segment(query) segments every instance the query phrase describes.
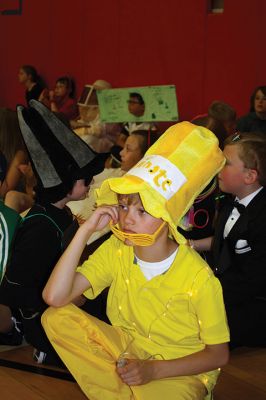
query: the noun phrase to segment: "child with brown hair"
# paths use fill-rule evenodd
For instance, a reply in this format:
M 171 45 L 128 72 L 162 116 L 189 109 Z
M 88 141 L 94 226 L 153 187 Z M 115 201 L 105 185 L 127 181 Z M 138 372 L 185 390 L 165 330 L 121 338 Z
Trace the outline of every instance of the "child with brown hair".
M 266 232 L 265 228 L 266 222 L 266 140 L 265 135 L 252 133 L 238 133 L 225 140 L 224 155 L 226 159 L 226 164 L 219 174 L 219 186 L 222 191 L 234 196 L 235 202 L 232 202 L 231 198 L 225 199 L 224 204 L 219 213 L 212 245 L 214 260 L 213 265 L 217 276 L 222 284 L 225 303 L 230 331 L 232 347 L 241 345 L 252 346 L 266 346 L 266 271 L 265 267 L 266 251 Z M 212 238 L 194 241 L 195 248 L 199 251 L 211 245 Z
M 202 399 L 211 392 L 218 375 L 218 369 L 228 361 L 227 343 L 229 338 L 220 284 L 201 257 L 187 245 L 187 240 L 175 229 L 179 221 L 198 195 L 223 165 L 224 160 L 216 137 L 207 129 L 185 122 L 171 127 L 147 152 L 143 159 L 122 177 L 109 179 L 103 183 L 98 193 L 98 207 L 94 213 L 80 228 L 69 246 L 57 264 L 43 292 L 44 300 L 54 307 L 47 310 L 43 316 L 42 322 L 50 341 L 89 399 L 161 399 L 163 395 L 168 399 Z M 112 327 L 81 311 L 71 303 L 76 296 L 82 293 L 89 298 L 93 298 L 109 286 L 107 311 Z M 80 267 L 76 270 L 83 249 L 90 235 L 110 222 L 114 234 Z
M 237 122 L 237 130 L 241 132 L 257 132 L 266 133 L 266 86 L 257 86 L 251 96 L 251 108 L 249 113 L 241 117 Z
M 225 102 L 216 100 L 211 103 L 208 109 L 208 116 L 221 123 L 224 127 L 227 133 L 227 135 L 230 135 L 234 133 L 236 128 L 236 119 L 237 115 L 235 109 L 231 106 Z

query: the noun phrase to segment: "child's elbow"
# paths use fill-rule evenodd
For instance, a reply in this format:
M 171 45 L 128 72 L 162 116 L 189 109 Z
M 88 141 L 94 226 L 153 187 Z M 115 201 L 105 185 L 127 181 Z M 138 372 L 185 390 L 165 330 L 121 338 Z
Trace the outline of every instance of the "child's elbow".
M 230 354 L 229 349 L 227 344 L 225 344 L 223 349 L 220 354 L 219 359 L 219 367 L 223 367 L 228 364 L 230 358 Z
M 64 305 L 66 304 L 64 303 L 63 303 L 61 299 L 59 299 L 57 295 L 50 290 L 49 290 L 45 288 L 43 291 L 42 295 L 43 299 L 47 305 L 54 307 L 60 307 Z
M 216 345 L 206 346 L 206 350 L 209 354 L 211 360 L 212 368 L 213 369 L 221 368 L 225 366 L 229 361 L 230 354 L 229 351 L 228 344 L 226 343 L 222 343 Z

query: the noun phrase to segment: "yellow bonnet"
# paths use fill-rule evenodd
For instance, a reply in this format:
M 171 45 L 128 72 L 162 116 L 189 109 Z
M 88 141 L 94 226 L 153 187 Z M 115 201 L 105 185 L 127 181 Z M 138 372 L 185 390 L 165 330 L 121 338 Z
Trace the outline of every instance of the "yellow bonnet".
M 181 219 L 192 205 L 195 199 L 224 165 L 224 156 L 218 145 L 218 140 L 214 134 L 204 127 L 196 126 L 189 122 L 182 122 L 170 127 L 148 150 L 143 158 L 130 170 L 122 177 L 107 179 L 97 191 L 97 205 L 106 204 L 117 204 L 117 194 L 139 193 L 145 210 L 156 218 L 161 218 L 169 224 L 170 232 L 178 243 L 185 243 L 186 239 L 176 230 Z

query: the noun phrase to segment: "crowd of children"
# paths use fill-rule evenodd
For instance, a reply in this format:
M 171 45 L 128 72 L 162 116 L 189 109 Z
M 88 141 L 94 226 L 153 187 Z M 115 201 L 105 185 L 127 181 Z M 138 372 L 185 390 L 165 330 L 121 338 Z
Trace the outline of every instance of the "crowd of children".
M 66 75 L 58 79 L 54 92 L 46 90 L 33 67 L 26 65 L 20 68 L 19 79 L 26 87 L 27 107 L 17 106 L 18 123 L 23 139 L 14 151 L 11 161 L 7 160 L 4 146 L 0 153 L 0 188 L 3 198 L 8 199 L 14 189 L 25 183 L 22 171 L 30 169 L 34 177 L 26 215 L 21 217 L 1 201 L 0 218 L 1 225 L 0 344 L 20 344 L 23 337 L 34 347 L 34 358 L 37 362 L 66 366 L 73 375 L 87 397 L 91 399 L 159 399 L 163 396 L 170 399 L 210 399 L 221 367 L 228 362 L 229 350 L 239 346 L 266 346 L 266 274 L 264 266 L 266 207 L 266 140 L 264 126 L 266 115 L 265 85 L 258 87 L 252 96 L 250 113 L 237 121 L 234 109 L 224 102 L 215 101 L 209 107 L 208 114 L 195 117 L 193 123 L 183 122 L 174 125 L 159 136 L 155 126 L 125 124 L 107 137 L 94 132 L 108 132 L 99 119 L 99 110 L 94 95 L 91 106 L 96 112 L 88 129 L 96 130 L 87 134 L 72 131 L 70 125 L 75 126 L 76 108 L 72 95 L 73 83 Z M 146 104 L 133 91 L 127 103 L 131 113 L 143 112 Z M 87 259 L 86 252 L 87 246 L 109 230 L 108 235 Z M 103 299 L 107 314 L 98 311 L 98 299 Z M 92 93 L 96 94 L 97 85 L 105 80 L 92 85 Z M 95 192 L 87 193 L 90 185 Z

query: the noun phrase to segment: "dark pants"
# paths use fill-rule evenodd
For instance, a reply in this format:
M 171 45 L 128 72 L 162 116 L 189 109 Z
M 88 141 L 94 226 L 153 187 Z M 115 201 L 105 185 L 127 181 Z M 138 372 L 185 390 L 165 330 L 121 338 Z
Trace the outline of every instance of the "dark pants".
M 22 310 L 21 319 L 23 326 L 25 340 L 36 349 L 43 352 L 47 354 L 45 363 L 52 365 L 62 366 L 62 362 L 53 348 L 49 341 L 43 328 L 41 324 L 41 313 L 31 318 L 30 313 L 26 310 Z
M 41 312 L 35 315 L 33 311 L 23 309 L 21 312 L 21 321 L 23 326 L 25 339 L 31 345 L 38 350 L 43 352 L 47 354 L 46 361 L 45 363 L 53 365 L 61 366 L 62 363 L 60 359 L 50 343 L 43 328 L 41 324 Z M 87 300 L 85 304 L 81 308 L 88 313 L 108 323 L 110 323 L 106 315 L 106 300 L 107 292 L 105 291 L 94 300 Z
M 230 341 L 233 347 L 237 346 L 262 347 L 266 347 L 266 299 L 255 299 L 247 304 L 243 304 L 235 306 L 226 306 L 227 317 L 230 330 Z

